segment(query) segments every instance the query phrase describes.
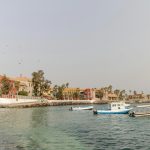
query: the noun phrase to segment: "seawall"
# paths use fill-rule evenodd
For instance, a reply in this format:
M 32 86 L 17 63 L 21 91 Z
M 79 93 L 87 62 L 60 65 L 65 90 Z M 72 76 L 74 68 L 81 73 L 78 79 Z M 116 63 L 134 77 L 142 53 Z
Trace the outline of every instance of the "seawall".
M 35 101 L 31 100 L 33 101 L 27 100 L 29 101 L 23 100 L 17 100 L 17 102 L 14 98 L 14 100 L 10 99 L 6 101 L 5 101 L 1 99 L 0 100 L 0 108 L 23 108 L 38 107 L 42 107 L 55 106 L 59 106 L 74 105 L 84 105 L 99 104 L 106 104 L 109 102 L 107 101 L 99 101 L 95 100 L 97 101 L 91 100 L 47 100 L 49 101 L 45 100 L 33 100 Z

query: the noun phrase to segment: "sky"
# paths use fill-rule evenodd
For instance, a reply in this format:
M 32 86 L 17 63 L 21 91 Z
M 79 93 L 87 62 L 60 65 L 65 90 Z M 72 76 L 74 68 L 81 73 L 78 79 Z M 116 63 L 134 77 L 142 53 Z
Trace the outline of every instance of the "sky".
M 40 70 L 43 70 L 47 79 L 51 80 L 53 84 L 60 84 L 69 82 L 71 87 L 103 87 L 111 84 L 115 88 L 130 90 L 145 91 L 150 93 L 150 9 L 150 0 L 12 0 L 0 0 L 0 74 L 5 74 L 8 76 L 17 76 L 21 75 L 31 77 L 32 72 Z

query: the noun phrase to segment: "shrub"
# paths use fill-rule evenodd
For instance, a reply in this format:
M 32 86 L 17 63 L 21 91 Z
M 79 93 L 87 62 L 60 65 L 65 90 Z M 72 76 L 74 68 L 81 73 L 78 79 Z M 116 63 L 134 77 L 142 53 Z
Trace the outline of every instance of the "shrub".
M 26 91 L 20 91 L 19 90 L 18 95 L 27 96 L 28 96 L 28 92 Z

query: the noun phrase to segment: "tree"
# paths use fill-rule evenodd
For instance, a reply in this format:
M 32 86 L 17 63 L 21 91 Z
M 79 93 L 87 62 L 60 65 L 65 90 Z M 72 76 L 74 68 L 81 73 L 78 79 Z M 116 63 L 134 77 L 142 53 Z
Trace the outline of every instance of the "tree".
M 99 89 L 101 90 L 96 91 L 96 97 L 100 99 L 100 101 L 103 97 L 104 96 L 103 89 Z
M 47 80 L 44 80 L 43 84 L 41 86 L 41 94 L 45 93 L 44 92 L 48 93 L 50 89 L 51 85 L 51 81 Z
M 68 87 L 68 84 L 62 84 L 61 86 L 55 85 L 53 89 L 53 94 L 56 99 L 60 100 L 64 99 L 65 94 L 64 96 L 63 93 L 64 89 Z
M 117 96 L 118 98 L 120 94 L 120 90 L 116 89 L 115 91 L 114 89 L 114 92 Z
M 126 95 L 126 91 L 124 90 L 122 90 L 119 95 L 119 99 L 121 100 L 125 99 Z
M 58 86 L 56 84 L 53 88 L 53 95 L 56 100 L 57 98 Z
M 2 94 L 6 94 L 5 95 L 9 94 L 9 93 L 12 88 L 12 84 L 11 84 L 9 79 L 4 75 L 4 76 L 1 81 L 1 90 Z
M 73 99 L 79 99 L 80 93 L 77 91 L 73 93 Z
M 69 83 L 66 83 L 66 88 L 70 87 L 69 86 Z
M 107 88 L 109 93 L 112 93 L 112 85 L 109 85 L 108 88 Z
M 57 99 L 62 100 L 64 98 L 63 93 L 63 92 L 66 87 L 66 85 L 64 84 L 60 85 L 62 86 L 58 86 L 57 94 L 56 95 Z
M 40 70 L 36 72 L 33 72 L 32 75 L 32 80 L 33 88 L 33 92 L 35 96 L 43 96 L 44 92 L 48 92 L 50 88 L 51 84 L 51 81 L 45 79 L 44 74 L 45 73 L 41 70 Z

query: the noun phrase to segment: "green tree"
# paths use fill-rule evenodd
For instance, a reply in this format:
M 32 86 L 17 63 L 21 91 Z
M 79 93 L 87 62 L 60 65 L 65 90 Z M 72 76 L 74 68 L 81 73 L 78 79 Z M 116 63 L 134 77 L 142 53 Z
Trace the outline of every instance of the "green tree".
M 66 83 L 66 88 L 70 87 L 69 86 L 69 83 Z
M 114 91 L 114 92 L 117 96 L 118 98 L 120 94 L 120 91 L 121 90 L 117 89 L 115 90 Z
M 64 98 L 63 93 L 63 92 L 66 87 L 66 85 L 64 84 L 60 85 L 62 86 L 58 86 L 58 91 L 56 95 L 57 99 L 62 100 Z
M 12 89 L 12 85 L 9 79 L 4 75 L 4 76 L 1 81 L 1 90 L 2 94 L 6 94 L 5 95 L 9 94 L 10 90 Z
M 77 91 L 73 93 L 73 99 L 79 99 L 80 93 Z
M 122 90 L 119 95 L 119 99 L 121 100 L 125 99 L 126 95 L 126 91 L 124 90 Z
M 36 72 L 33 72 L 32 75 L 32 80 L 33 88 L 33 92 L 35 96 L 43 96 L 44 92 L 46 92 L 50 89 L 51 83 L 51 81 L 45 79 L 44 74 L 45 73 L 41 70 L 40 70 Z
M 112 85 L 110 85 L 106 88 L 108 89 L 108 93 L 112 93 L 112 87 L 113 89 Z
M 104 95 L 103 90 L 104 89 L 101 90 L 102 89 L 96 91 L 96 97 L 100 99 L 101 101 Z
M 53 88 L 53 95 L 56 100 L 57 98 L 58 86 L 56 84 Z
M 64 96 L 63 93 L 64 89 L 68 87 L 68 84 L 62 84 L 61 86 L 55 85 L 53 89 L 53 94 L 56 99 L 60 100 L 64 99 L 65 94 Z

